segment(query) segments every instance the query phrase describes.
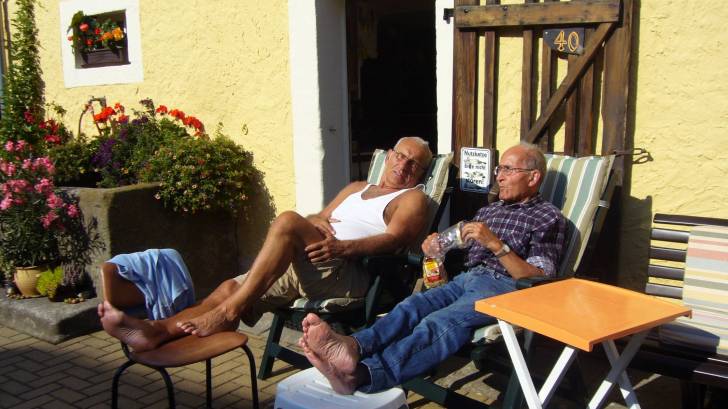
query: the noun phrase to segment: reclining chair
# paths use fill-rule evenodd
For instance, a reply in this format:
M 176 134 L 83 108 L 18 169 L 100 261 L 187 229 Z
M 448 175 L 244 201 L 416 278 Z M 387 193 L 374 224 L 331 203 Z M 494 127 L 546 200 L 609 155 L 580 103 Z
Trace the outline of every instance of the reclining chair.
M 559 276 L 555 279 L 566 278 L 582 272 L 588 264 L 582 260 L 588 260 L 594 247 L 612 197 L 615 183 L 611 170 L 615 155 L 605 156 L 589 156 L 579 158 L 554 154 L 546 154 L 547 166 L 547 174 L 540 188 L 543 197 L 558 207 L 568 222 L 567 246 L 564 257 L 559 267 Z M 438 385 L 428 378 L 419 377 L 403 384 L 404 388 L 415 392 L 430 400 L 446 407 L 487 407 L 485 404 Z M 476 330 L 470 347 L 459 352 L 469 352 L 478 370 L 487 369 L 486 359 L 492 352 L 494 345 L 499 343 L 501 337 L 499 326 L 495 324 Z M 504 400 L 504 407 L 519 407 L 517 402 L 520 398 L 520 385 L 513 373 Z M 554 279 L 541 278 L 518 279 L 517 288 L 525 288 Z M 527 333 L 526 340 L 527 358 L 531 337 Z
M 275 359 L 280 359 L 302 370 L 311 366 L 307 359 L 302 355 L 281 345 L 280 340 L 284 326 L 299 330 L 302 319 L 310 312 L 314 312 L 329 323 L 339 332 L 348 333 L 371 324 L 379 313 L 387 310 L 385 306 L 391 306 L 411 292 L 411 273 L 406 274 L 403 281 L 398 280 L 396 271 L 401 268 L 407 269 L 408 257 L 405 253 L 399 255 L 367 257 L 362 260 L 373 279 L 365 297 L 360 299 L 336 298 L 322 300 L 296 299 L 290 307 L 278 309 L 274 314 L 259 372 L 258 378 L 263 379 L 270 377 Z M 440 155 L 435 155 L 425 176 L 425 193 L 429 196 L 428 218 L 431 222 L 427 230 L 422 233 L 421 238 L 436 230 L 450 193 L 454 179 L 454 174 L 451 170 L 452 153 Z M 378 184 L 383 174 L 387 151 L 377 149 L 373 155 L 368 174 L 367 181 L 371 184 Z M 418 240 L 415 251 L 419 252 L 419 243 L 423 240 Z M 388 301 L 384 303 L 385 293 L 388 297 Z M 416 271 L 421 267 L 415 266 Z

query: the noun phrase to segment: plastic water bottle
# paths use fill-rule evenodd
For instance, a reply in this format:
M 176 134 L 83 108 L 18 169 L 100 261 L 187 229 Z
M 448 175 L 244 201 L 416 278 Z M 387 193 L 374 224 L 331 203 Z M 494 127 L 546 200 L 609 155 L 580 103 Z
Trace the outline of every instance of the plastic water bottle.
M 448 281 L 447 271 L 445 270 L 443 261 L 446 253 L 451 249 L 456 248 L 463 248 L 467 245 L 462 239 L 461 231 L 463 222 L 461 221 L 438 234 L 436 239 L 431 245 L 431 249 L 427 252 L 429 255 L 424 257 L 422 266 L 423 274 L 423 281 L 426 288 L 433 288 L 443 284 Z

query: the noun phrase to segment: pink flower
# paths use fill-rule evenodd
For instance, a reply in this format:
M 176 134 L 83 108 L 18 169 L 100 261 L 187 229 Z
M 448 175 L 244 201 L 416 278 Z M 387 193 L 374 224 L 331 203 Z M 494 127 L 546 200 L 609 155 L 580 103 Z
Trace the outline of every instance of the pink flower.
M 48 157 L 42 157 L 35 159 L 33 166 L 34 170 L 37 170 L 41 168 L 45 168 L 47 170 L 48 174 L 53 174 L 55 170 L 53 163 L 52 163 Z
M 34 117 L 32 113 L 28 111 L 27 110 L 24 114 L 24 118 L 28 124 L 33 124 L 35 121 Z
M 53 193 L 50 193 L 47 198 L 46 202 L 50 209 L 55 209 L 63 207 L 64 204 L 63 199 Z
M 26 180 L 22 179 L 14 179 L 6 182 L 8 190 L 14 193 L 21 193 L 25 191 L 30 187 L 30 183 Z
M 15 151 L 19 151 L 18 152 L 23 150 L 28 146 L 29 146 L 27 142 L 24 140 L 19 140 L 16 142 Z
M 13 152 L 15 148 L 14 142 L 12 141 L 7 141 L 4 147 L 6 151 L 11 152 Z
M 75 204 L 71 204 L 67 207 L 66 211 L 69 217 L 74 218 L 78 217 L 79 211 L 76 205 Z
M 44 137 L 45 141 L 49 143 L 56 144 L 60 144 L 61 142 L 61 140 L 59 136 L 54 134 L 49 134 Z
M 53 188 L 53 185 L 51 181 L 47 178 L 42 178 L 39 183 L 37 183 L 34 187 L 35 191 L 39 193 L 46 193 L 46 194 L 51 192 Z
M 58 215 L 53 211 L 48 212 L 45 216 L 41 217 L 41 221 L 44 228 L 48 229 L 51 225 L 58 217 Z
M 26 170 L 31 169 L 32 165 L 32 161 L 29 159 L 24 159 L 22 164 L 21 166 L 23 170 Z
M 13 176 L 16 170 L 16 165 L 13 163 L 4 161 L 0 161 L 0 172 L 4 173 L 6 176 L 11 177 Z
M 13 205 L 13 199 L 11 195 L 7 194 L 0 203 L 0 210 L 6 210 L 9 208 Z

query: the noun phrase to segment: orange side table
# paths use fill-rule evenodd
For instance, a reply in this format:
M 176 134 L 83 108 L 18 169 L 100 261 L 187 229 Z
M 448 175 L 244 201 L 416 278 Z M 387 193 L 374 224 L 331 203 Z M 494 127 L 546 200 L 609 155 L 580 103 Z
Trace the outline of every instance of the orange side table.
M 610 363 L 611 369 L 589 403 L 589 408 L 598 408 L 617 381 L 628 406 L 632 408 L 639 408 L 639 404 L 626 373 L 626 368 L 651 328 L 673 320 L 680 316 L 688 316 L 692 313 L 689 308 L 626 289 L 590 281 L 572 278 L 476 301 L 475 310 L 497 318 L 512 361 L 529 407 L 533 409 L 545 406 L 576 356 L 577 348 L 589 352 L 595 344 L 602 343 Z M 565 347 L 539 392 L 535 388 L 513 328 L 513 324 L 565 343 Z M 621 355 L 615 347 L 614 339 L 633 335 Z

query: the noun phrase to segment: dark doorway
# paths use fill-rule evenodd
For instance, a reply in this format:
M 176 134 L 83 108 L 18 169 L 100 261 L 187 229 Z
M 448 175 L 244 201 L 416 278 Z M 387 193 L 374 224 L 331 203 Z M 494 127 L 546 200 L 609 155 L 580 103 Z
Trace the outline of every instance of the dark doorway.
M 377 148 L 389 148 L 402 136 L 415 135 L 427 140 L 434 152 L 437 147 L 434 1 L 420 0 L 348 0 L 346 4 L 347 22 L 347 52 L 349 107 L 351 136 L 351 176 L 353 180 L 365 179 L 372 152 Z

